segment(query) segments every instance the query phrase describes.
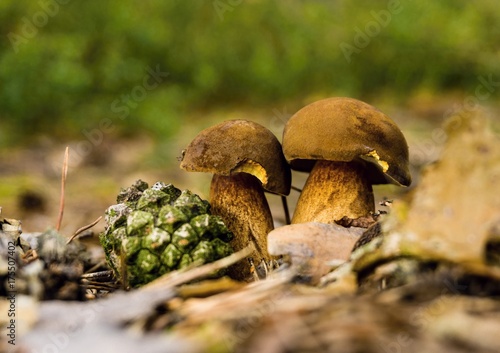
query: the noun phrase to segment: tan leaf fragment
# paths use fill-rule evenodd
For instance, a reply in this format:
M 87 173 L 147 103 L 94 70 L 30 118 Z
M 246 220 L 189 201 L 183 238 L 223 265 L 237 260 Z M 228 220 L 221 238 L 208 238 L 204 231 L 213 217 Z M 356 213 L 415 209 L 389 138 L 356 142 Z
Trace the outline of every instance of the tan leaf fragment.
M 425 258 L 449 261 L 473 266 L 485 264 L 485 247 L 489 234 L 489 230 L 500 214 L 500 141 L 489 129 L 485 117 L 477 115 L 458 115 L 448 121 L 448 141 L 438 162 L 427 167 L 420 184 L 416 190 L 405 220 L 399 220 L 395 229 L 389 230 L 388 238 L 383 247 L 397 248 L 400 255 L 413 255 Z
M 330 271 L 335 263 L 340 264 L 348 260 L 354 245 L 365 229 L 355 227 L 345 228 L 336 224 L 327 224 L 316 222 L 309 222 L 289 225 L 278 228 L 270 232 L 268 236 L 268 250 L 271 255 L 289 255 L 293 267 L 295 267 L 299 274 L 310 279 L 312 283 L 317 283 L 321 277 Z

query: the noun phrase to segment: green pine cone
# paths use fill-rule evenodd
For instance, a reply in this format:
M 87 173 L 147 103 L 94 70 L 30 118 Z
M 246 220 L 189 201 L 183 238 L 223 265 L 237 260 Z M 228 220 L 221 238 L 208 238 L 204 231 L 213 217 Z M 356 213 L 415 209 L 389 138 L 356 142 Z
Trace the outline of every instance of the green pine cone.
M 104 249 L 107 261 L 117 277 L 134 288 L 147 283 L 167 272 L 183 268 L 195 262 L 202 264 L 214 261 L 231 254 L 233 250 L 229 244 L 233 235 L 218 216 L 210 215 L 210 204 L 188 190 L 181 191 L 172 185 L 157 182 L 150 189 L 146 183 L 138 179 L 131 187 L 121 190 L 117 198 L 118 204 L 110 206 L 106 211 L 106 229 L 100 236 L 100 241 Z

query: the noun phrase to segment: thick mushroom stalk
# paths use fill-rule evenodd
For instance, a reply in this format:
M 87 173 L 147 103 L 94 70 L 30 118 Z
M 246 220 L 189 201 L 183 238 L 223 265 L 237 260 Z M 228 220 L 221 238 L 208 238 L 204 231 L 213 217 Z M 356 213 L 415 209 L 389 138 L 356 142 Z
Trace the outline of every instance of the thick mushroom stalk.
M 226 225 L 236 236 L 232 242 L 234 249 L 242 249 L 250 243 L 255 245 L 256 250 L 251 256 L 254 267 L 250 261 L 242 261 L 229 268 L 229 276 L 238 278 L 243 274 L 250 274 L 253 268 L 257 271 L 256 275 L 260 278 L 265 278 L 267 269 L 272 263 L 273 257 L 267 253 L 267 235 L 273 228 L 273 219 L 260 181 L 251 174 L 243 173 L 237 173 L 229 176 L 213 175 L 210 191 L 210 198 L 213 214 L 217 215 L 224 219 Z
M 357 218 L 368 215 L 374 211 L 374 198 L 371 184 L 366 175 L 366 170 L 360 163 L 354 162 L 335 162 L 323 160 L 319 160 L 315 164 L 308 178 L 297 203 L 297 207 L 292 218 L 292 223 L 318 222 L 325 223 L 333 223 L 345 216 L 352 218 Z

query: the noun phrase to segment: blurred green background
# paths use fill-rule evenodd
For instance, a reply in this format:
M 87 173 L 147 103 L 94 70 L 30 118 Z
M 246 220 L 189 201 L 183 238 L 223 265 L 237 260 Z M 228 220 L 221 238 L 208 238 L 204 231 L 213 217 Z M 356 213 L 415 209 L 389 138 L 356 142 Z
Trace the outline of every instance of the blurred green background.
M 202 1 L 140 1 L 2 0 L 0 4 L 0 132 L 0 204 L 18 210 L 13 201 L 21 192 L 46 188 L 33 181 L 25 181 L 33 177 L 57 179 L 57 173 L 46 165 L 61 166 L 63 144 L 72 144 L 73 158 L 94 155 L 89 174 L 99 176 L 103 190 L 101 204 L 112 202 L 117 186 L 131 180 L 112 176 L 102 155 L 113 152 L 118 156 L 114 165 L 119 175 L 139 174 L 137 164 L 125 171 L 117 167 L 133 159 L 134 151 L 148 146 L 143 169 L 177 165 L 179 134 L 182 142 L 189 141 L 200 128 L 231 118 L 255 118 L 277 133 L 290 114 L 311 101 L 330 96 L 349 96 L 364 100 L 381 108 L 421 141 L 429 138 L 423 130 L 441 122 L 446 111 L 477 103 L 495 106 L 500 94 L 500 13 L 495 0 L 448 0 L 436 2 L 347 0 L 313 1 L 214 0 Z M 31 154 L 18 154 L 18 148 L 31 148 Z M 57 149 L 57 155 L 51 157 L 46 145 Z M 123 148 L 114 141 L 126 141 L 129 145 Z M 409 117 L 426 122 L 417 126 Z M 171 175 L 164 171 L 160 176 L 167 178 Z
M 410 1 L 235 1 L 136 1 L 2 0 L 0 7 L 0 27 L 3 34 L 0 61 L 0 91 L 1 145 L 24 142 L 41 133 L 64 139 L 78 136 L 82 129 L 94 127 L 105 117 L 118 118 L 123 113 L 115 110 L 135 103 L 121 97 L 130 93 L 136 85 L 141 85 L 148 68 L 157 68 L 169 74 L 157 88 L 147 91 L 147 95 L 117 127 L 123 134 L 145 129 L 163 137 L 174 132 L 176 127 L 191 111 L 225 105 L 271 105 L 284 101 L 302 100 L 304 96 L 341 94 L 369 100 L 381 95 L 389 95 L 401 101 L 423 90 L 436 94 L 459 90 L 473 92 L 481 75 L 494 75 L 500 82 L 500 13 L 495 0 L 422 2 Z M 368 45 L 350 56 L 349 63 L 340 46 L 344 43 L 354 46 L 356 27 L 369 37 Z M 379 34 L 376 26 L 365 26 L 392 3 L 397 9 L 386 25 L 379 19 Z M 113 112 L 111 104 L 117 99 L 121 100 Z

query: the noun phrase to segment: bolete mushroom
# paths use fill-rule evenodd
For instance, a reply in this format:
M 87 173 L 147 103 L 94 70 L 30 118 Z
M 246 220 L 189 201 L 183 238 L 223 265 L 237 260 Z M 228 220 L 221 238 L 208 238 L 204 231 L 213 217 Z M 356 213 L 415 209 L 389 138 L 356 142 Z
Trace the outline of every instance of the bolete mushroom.
M 344 217 L 355 218 L 366 216 L 375 211 L 372 184 L 382 184 L 391 183 L 402 186 L 407 186 L 412 182 L 408 166 L 408 145 L 401 131 L 391 119 L 373 106 L 352 98 L 337 97 L 321 100 L 307 105 L 290 118 L 285 127 L 283 135 L 283 152 L 292 169 L 310 173 L 299 198 L 291 223 L 317 222 L 331 223 Z
M 208 128 L 200 132 L 186 148 L 180 167 L 187 171 L 206 172 L 213 173 L 210 191 L 210 201 L 212 208 L 212 213 L 221 217 L 227 226 L 235 235 L 232 245 L 236 252 L 252 242 L 255 246 L 256 250 L 249 260 L 253 260 L 254 266 L 248 261 L 241 261 L 230 269 L 230 274 L 233 278 L 246 279 L 254 268 L 260 278 L 264 277 L 267 267 L 273 259 L 267 252 L 267 235 L 274 227 L 273 218 L 263 190 L 280 195 L 288 195 L 290 190 L 291 172 L 283 154 L 280 142 L 268 129 L 254 122 L 243 120 L 230 120 Z

